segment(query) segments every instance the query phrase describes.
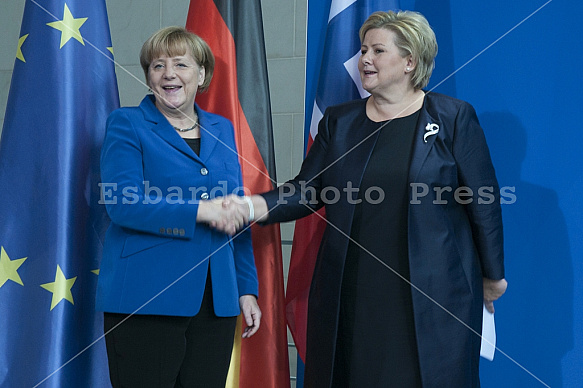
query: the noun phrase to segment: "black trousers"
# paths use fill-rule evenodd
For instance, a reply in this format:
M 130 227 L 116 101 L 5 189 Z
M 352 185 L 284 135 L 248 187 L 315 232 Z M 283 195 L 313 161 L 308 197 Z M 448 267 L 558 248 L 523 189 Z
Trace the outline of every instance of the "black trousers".
M 200 312 L 194 317 L 143 315 L 133 315 L 109 313 L 104 313 L 104 327 L 106 335 L 106 344 L 111 382 L 114 388 L 192 388 L 197 387 L 214 388 L 224 388 L 230 362 L 237 317 L 217 317 L 214 312 L 212 300 L 212 289 L 208 278 Z

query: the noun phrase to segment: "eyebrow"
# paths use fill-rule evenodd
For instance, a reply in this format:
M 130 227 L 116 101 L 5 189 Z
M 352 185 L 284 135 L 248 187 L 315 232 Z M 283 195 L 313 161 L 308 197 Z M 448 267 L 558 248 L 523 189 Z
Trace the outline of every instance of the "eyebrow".
M 172 57 L 172 62 L 174 63 L 187 61 L 186 56 L 178 56 L 176 57 Z M 161 62 L 164 62 L 164 60 L 160 58 L 156 58 L 150 63 L 153 64 Z
M 371 45 L 371 47 L 380 46 L 381 46 L 385 47 L 385 45 L 381 43 L 375 43 Z M 363 44 L 362 43 L 361 47 L 368 47 L 367 45 Z

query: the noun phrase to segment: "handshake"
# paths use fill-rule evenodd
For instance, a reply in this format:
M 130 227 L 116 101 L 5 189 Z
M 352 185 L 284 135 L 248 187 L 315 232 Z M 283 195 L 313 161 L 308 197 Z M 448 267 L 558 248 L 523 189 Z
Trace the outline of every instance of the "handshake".
M 265 220 L 267 217 L 267 206 L 263 197 L 256 195 L 249 197 L 247 196 L 243 197 L 235 195 L 228 195 L 230 196 L 220 197 L 210 200 L 200 202 L 196 221 L 206 223 L 216 230 L 223 232 L 229 235 L 233 235 L 238 231 L 251 222 L 257 220 Z

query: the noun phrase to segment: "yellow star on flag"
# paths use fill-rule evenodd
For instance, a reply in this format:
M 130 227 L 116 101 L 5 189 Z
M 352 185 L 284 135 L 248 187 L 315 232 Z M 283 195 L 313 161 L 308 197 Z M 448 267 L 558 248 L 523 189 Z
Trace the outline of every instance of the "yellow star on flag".
M 84 42 L 80 32 L 80 28 L 85 22 L 89 18 L 74 18 L 67 5 L 65 3 L 64 9 L 64 13 L 63 20 L 49 23 L 46 24 L 51 27 L 61 31 L 60 47 L 61 49 L 72 37 L 84 45 Z
M 53 293 L 52 301 L 50 310 L 52 310 L 61 300 L 65 299 L 74 305 L 73 297 L 71 291 L 71 289 L 76 280 L 77 277 L 67 279 L 64 275 L 59 265 L 57 265 L 57 269 L 55 277 L 55 281 L 51 283 L 42 284 L 41 287 Z
M 11 260 L 5 250 L 4 247 L 0 247 L 0 288 L 9 280 L 10 280 L 20 285 L 24 285 L 17 271 L 18 269 L 23 263 L 27 258 L 23 258 Z
M 30 34 L 27 34 L 19 38 L 17 50 L 16 58 L 22 60 L 20 61 L 26 62 L 23 54 L 21 49 L 24 42 L 29 35 Z

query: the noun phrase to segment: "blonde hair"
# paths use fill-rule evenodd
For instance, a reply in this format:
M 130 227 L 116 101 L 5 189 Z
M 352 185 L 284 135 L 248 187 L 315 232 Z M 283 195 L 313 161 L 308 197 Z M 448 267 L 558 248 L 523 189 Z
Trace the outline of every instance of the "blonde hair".
M 205 69 L 205 78 L 203 84 L 199 87 L 199 91 L 205 91 L 209 86 L 214 72 L 215 60 L 213 53 L 207 43 L 197 35 L 181 27 L 166 27 L 154 33 L 143 45 L 140 54 L 140 63 L 145 75 L 146 83 L 149 83 L 148 70 L 152 61 L 164 55 L 171 57 L 184 55 L 188 52 L 194 58 L 198 65 Z
M 435 65 L 434 59 L 437 54 L 438 48 L 435 35 L 427 20 L 424 16 L 417 12 L 410 11 L 388 12 L 379 11 L 370 15 L 360 29 L 359 33 L 361 44 L 367 32 L 372 29 L 382 28 L 394 32 L 395 36 L 394 43 L 399 49 L 402 57 L 411 55 L 416 65 L 412 73 L 411 82 L 415 89 L 423 89 L 428 83 Z

